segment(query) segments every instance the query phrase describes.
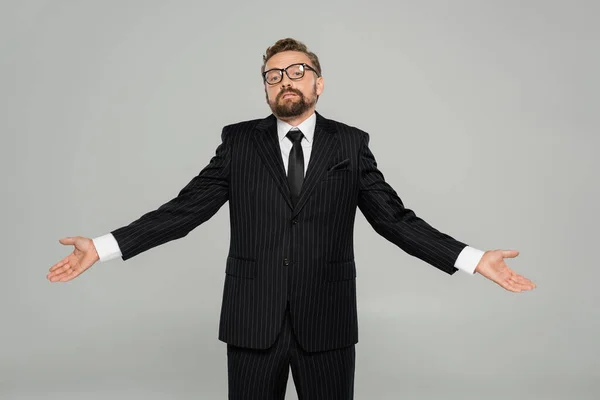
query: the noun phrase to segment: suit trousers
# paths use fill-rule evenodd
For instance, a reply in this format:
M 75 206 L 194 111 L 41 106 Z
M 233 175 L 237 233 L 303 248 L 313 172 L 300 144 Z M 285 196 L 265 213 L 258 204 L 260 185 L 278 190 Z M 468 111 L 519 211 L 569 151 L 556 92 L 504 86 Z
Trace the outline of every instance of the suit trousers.
M 274 344 L 268 349 L 251 349 L 227 344 L 228 383 L 229 400 L 284 400 L 290 367 L 299 400 L 353 400 L 355 365 L 355 345 L 319 352 L 306 352 L 299 345 L 293 331 L 288 306 L 280 332 Z

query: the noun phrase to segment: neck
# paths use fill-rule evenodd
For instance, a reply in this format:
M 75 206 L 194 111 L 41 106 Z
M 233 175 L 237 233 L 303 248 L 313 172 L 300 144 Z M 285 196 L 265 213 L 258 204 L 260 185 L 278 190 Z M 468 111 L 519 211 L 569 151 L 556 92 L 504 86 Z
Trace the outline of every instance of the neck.
M 299 125 L 308 118 L 315 112 L 315 108 L 313 107 L 302 114 L 298 116 L 292 117 L 278 118 L 283 121 L 293 126 L 297 126 Z

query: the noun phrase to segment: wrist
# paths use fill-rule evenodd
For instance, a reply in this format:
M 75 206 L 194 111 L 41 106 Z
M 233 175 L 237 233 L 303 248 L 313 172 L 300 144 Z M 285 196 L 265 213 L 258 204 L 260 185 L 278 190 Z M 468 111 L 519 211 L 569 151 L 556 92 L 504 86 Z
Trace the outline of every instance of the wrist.
M 95 246 L 92 239 L 90 239 L 91 245 L 92 252 L 91 250 L 91 252 L 94 258 L 94 262 L 96 262 L 101 259 L 100 258 Z
M 478 263 L 475 268 L 474 273 L 481 273 L 480 270 L 481 266 L 482 268 L 483 261 L 486 255 L 489 251 L 485 251 L 481 257 Z

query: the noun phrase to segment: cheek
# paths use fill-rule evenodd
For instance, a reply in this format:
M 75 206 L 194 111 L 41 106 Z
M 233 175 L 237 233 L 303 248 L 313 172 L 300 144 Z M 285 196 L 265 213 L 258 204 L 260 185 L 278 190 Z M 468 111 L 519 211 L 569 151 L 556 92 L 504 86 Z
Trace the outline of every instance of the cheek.
M 305 97 L 309 97 L 309 98 L 314 96 L 315 90 L 318 90 L 318 87 L 314 84 L 310 83 L 312 84 L 303 85 L 303 86 L 301 89 Z
M 267 89 L 266 93 L 269 101 L 275 101 L 276 97 L 277 97 L 278 91 L 273 89 Z

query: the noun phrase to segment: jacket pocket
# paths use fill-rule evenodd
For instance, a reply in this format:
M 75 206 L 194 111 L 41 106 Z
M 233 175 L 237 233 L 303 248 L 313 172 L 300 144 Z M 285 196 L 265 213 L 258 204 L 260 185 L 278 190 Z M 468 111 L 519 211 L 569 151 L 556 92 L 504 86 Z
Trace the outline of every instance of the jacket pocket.
M 245 278 L 254 278 L 256 273 L 256 260 L 237 258 L 229 256 L 227 258 L 226 269 L 225 273 L 228 275 Z
M 345 159 L 329 167 L 327 171 L 329 172 L 337 170 L 341 170 L 348 169 L 350 163 L 350 159 L 348 158 Z
M 337 169 L 329 171 L 328 170 L 322 179 L 323 181 L 339 179 L 343 179 L 349 176 L 348 174 L 350 171 L 349 167 L 345 169 Z
M 324 279 L 329 282 L 341 281 L 346 280 L 350 280 L 356 278 L 356 269 L 354 260 L 348 260 L 350 261 L 336 262 L 328 262 L 325 267 L 324 272 Z

